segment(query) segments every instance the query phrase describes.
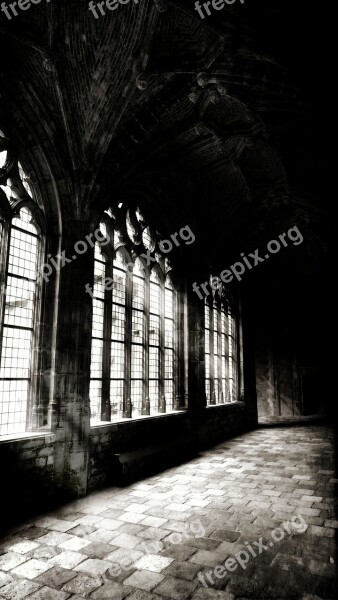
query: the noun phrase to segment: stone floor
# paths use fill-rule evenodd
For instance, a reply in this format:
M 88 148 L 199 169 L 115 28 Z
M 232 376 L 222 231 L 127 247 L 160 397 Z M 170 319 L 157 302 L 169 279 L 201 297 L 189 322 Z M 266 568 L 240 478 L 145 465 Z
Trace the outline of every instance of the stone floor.
M 333 434 L 326 426 L 262 428 L 222 444 L 185 464 L 122 489 L 113 488 L 99 492 L 16 528 L 6 539 L 1 540 L 0 571 L 0 598 L 8 600 L 77 600 L 81 598 L 119 600 L 158 600 L 257 599 L 335 599 L 335 535 L 338 525 L 334 510 L 334 489 L 337 482 L 334 471 Z
M 317 415 L 302 416 L 304 415 L 290 416 L 259 416 L 259 425 L 274 425 L 279 426 L 286 425 L 286 426 L 290 425 L 319 424 L 326 423 L 327 419 L 324 415 L 315 414 Z

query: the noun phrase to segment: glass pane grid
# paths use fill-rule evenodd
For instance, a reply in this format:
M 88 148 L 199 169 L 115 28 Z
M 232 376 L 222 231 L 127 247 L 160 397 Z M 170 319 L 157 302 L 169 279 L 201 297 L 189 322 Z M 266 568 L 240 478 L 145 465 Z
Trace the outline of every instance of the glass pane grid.
M 166 286 L 165 291 L 165 317 L 168 318 L 173 319 L 174 317 L 173 306 L 174 308 L 173 296 L 173 292 L 170 288 L 169 290 Z
M 152 379 L 158 379 L 159 377 L 159 348 L 155 347 L 149 347 L 149 378 Z
M 166 379 L 165 382 L 165 390 L 166 408 L 166 412 L 168 412 L 173 411 L 174 403 L 174 385 L 172 380 Z
M 102 378 L 102 369 L 103 347 L 103 341 L 101 338 L 100 340 L 93 338 L 92 340 L 91 359 L 90 374 L 91 378 Z
M 113 277 L 114 284 L 113 285 L 113 299 L 114 303 L 118 303 L 125 306 L 126 286 L 126 272 L 119 269 L 114 268 Z
M 205 389 L 206 393 L 207 405 L 210 405 L 211 403 L 211 399 L 210 390 L 211 388 L 210 383 L 210 379 L 208 378 L 206 378 L 205 383 Z
M 149 393 L 150 409 L 150 413 L 152 414 L 156 414 L 158 413 L 159 405 L 159 381 L 150 379 L 149 382 Z
M 131 375 L 132 379 L 142 379 L 143 375 L 143 347 L 139 345 L 135 345 L 133 344 L 131 348 Z
M 213 340 L 214 348 L 214 377 L 217 378 L 218 374 L 218 339 L 217 332 L 214 332 Z
M 221 354 L 224 358 L 226 355 L 226 336 L 222 334 L 221 337 Z
M 23 207 L 20 211 L 20 216 L 19 218 L 17 217 L 12 220 L 12 223 L 13 227 L 17 227 L 22 229 L 26 232 L 30 233 L 36 236 L 37 234 L 37 230 L 34 224 L 32 222 L 31 224 L 32 218 L 32 214 L 28 208 L 27 207 Z
M 39 240 L 31 235 L 22 231 L 20 231 L 12 227 L 11 229 L 10 250 L 8 266 L 8 272 L 16 275 L 34 280 L 36 279 L 37 263 L 37 253 Z
M 142 379 L 132 379 L 131 384 L 131 392 L 132 412 L 132 416 L 136 417 L 142 415 L 142 407 L 143 387 L 143 383 Z
M 113 265 L 112 302 L 109 306 L 103 283 L 106 273 L 105 258 L 96 247 L 95 252 L 95 272 L 93 313 L 91 383 L 91 404 L 92 420 L 101 420 L 102 382 L 108 377 L 107 392 L 110 384 L 111 421 L 123 418 L 123 404 L 125 392 L 125 360 L 130 359 L 131 372 L 130 377 L 130 399 L 132 403 L 132 415 L 136 417 L 142 414 L 142 403 L 144 399 L 144 386 L 147 378 L 149 383 L 150 414 L 157 414 L 159 410 L 160 392 L 162 388 L 166 398 L 166 408 L 168 412 L 173 410 L 174 402 L 174 350 L 175 341 L 174 291 L 171 280 L 167 279 L 163 290 L 160 276 L 156 269 L 151 271 L 150 279 L 145 280 L 143 264 L 137 258 L 134 264 L 131 284 L 131 295 L 127 294 L 127 266 L 123 251 L 117 250 Z M 104 323 L 107 311 L 111 311 L 112 328 L 111 333 L 111 357 L 110 372 L 106 375 L 102 368 L 104 345 L 109 342 L 104 339 Z M 160 382 L 160 343 L 163 334 L 164 340 L 164 381 Z M 145 345 L 145 335 L 146 315 L 149 328 L 147 335 L 149 339 L 148 349 Z M 148 355 L 149 369 L 145 374 L 145 365 L 146 351 Z M 145 307 L 145 300 L 149 292 L 149 306 Z M 146 241 L 150 244 L 151 236 L 148 229 L 145 236 L 150 235 Z
M 155 346 L 159 346 L 160 324 L 160 316 L 150 315 L 149 318 L 149 344 Z
M 144 293 L 144 279 L 138 276 L 133 275 L 133 288 L 132 303 L 132 307 L 136 309 L 143 310 L 144 308 L 144 302 L 145 298 Z
M 106 267 L 105 263 L 95 260 L 94 265 L 94 279 L 93 296 L 99 299 L 104 300 L 105 294 L 105 288 L 104 283 Z
M 113 303 L 112 308 L 112 325 L 111 336 L 112 340 L 120 341 L 124 341 L 125 333 L 125 307 Z
M 152 281 L 150 281 L 150 313 L 157 315 L 161 314 L 160 313 L 160 286 Z
M 92 336 L 98 338 L 103 338 L 104 326 L 104 302 L 98 299 L 94 298 L 93 301 L 92 329 Z
M 205 305 L 205 328 L 206 330 L 210 330 L 210 308 L 206 303 Z
M 215 302 L 211 308 L 205 303 L 205 360 L 206 386 L 207 404 L 232 402 L 236 400 L 236 354 L 235 327 L 235 321 L 230 308 L 223 305 L 218 306 Z M 213 357 L 210 356 L 211 342 L 213 346 Z M 211 364 L 211 358 L 214 360 Z
M 24 433 L 26 429 L 26 415 L 28 402 L 29 388 L 29 380 L 18 380 L 4 381 L 0 379 L 0 435 Z
M 4 325 L 3 334 L 2 353 L 1 357 L 0 378 L 13 379 L 29 378 L 30 374 L 31 337 L 31 331 L 5 327 Z
M 112 379 L 110 382 L 110 395 L 111 417 L 112 421 L 122 418 L 123 414 L 123 409 L 124 387 L 124 379 Z
M 167 349 L 165 349 L 165 379 L 172 379 L 173 377 L 173 350 Z
M 214 400 L 217 402 L 215 403 L 219 403 L 219 385 L 218 378 L 214 378 Z
M 172 348 L 173 348 L 174 338 L 174 321 L 168 318 L 165 318 L 165 347 Z
M 7 325 L 30 328 L 32 327 L 34 311 L 34 297 L 36 282 L 19 279 L 13 276 L 8 276 L 7 281 L 5 305 L 4 323 Z
M 32 215 L 27 208 L 21 208 L 20 217 L 13 218 L 10 234 L 10 240 L 4 308 L 4 323 L 3 327 L 0 369 L 0 435 L 20 433 L 26 431 L 26 422 L 29 397 L 31 369 L 31 355 L 34 318 L 34 305 L 36 285 L 37 263 L 39 244 L 36 227 L 31 223 Z
M 92 422 L 97 422 L 101 421 L 101 413 L 102 391 L 102 380 L 93 380 L 93 378 L 90 382 L 89 396 L 90 398 L 90 413 Z
M 209 330 L 206 330 L 205 333 L 205 350 L 206 354 L 210 354 L 210 334 Z
M 111 345 L 111 372 L 110 377 L 113 379 L 124 379 L 124 360 L 125 350 L 124 343 L 112 342 Z
M 139 311 L 133 310 L 132 313 L 132 343 L 137 343 L 141 344 L 143 343 L 144 335 L 144 317 L 143 313 Z
M 206 378 L 210 378 L 210 355 L 206 354 L 205 359 L 205 368 Z
M 106 260 L 104 255 L 102 254 L 100 245 L 97 243 L 96 242 L 94 249 L 94 260 L 97 261 L 105 263 Z

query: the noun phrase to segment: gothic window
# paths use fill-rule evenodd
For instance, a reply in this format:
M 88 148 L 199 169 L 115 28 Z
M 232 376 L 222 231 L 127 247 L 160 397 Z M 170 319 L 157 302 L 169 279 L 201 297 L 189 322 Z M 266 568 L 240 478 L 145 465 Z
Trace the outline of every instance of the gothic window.
M 204 312 L 205 318 L 205 388 L 207 401 L 207 405 L 211 405 L 222 404 L 238 400 L 238 385 L 237 381 L 238 377 L 238 321 L 234 315 L 233 303 L 225 299 L 222 293 L 222 289 L 218 289 L 212 297 L 205 300 Z
M 105 232 L 106 240 L 96 245 L 94 267 L 93 312 L 90 387 L 91 422 L 96 423 L 172 412 L 178 408 L 177 376 L 176 371 L 179 358 L 177 354 L 176 313 L 176 290 L 173 276 L 169 262 L 162 257 L 159 250 L 160 236 L 152 230 L 139 209 L 126 209 L 123 203 L 104 212 L 100 229 Z
M 42 253 L 41 217 L 40 210 L 35 202 L 32 185 L 23 167 L 17 160 L 10 148 L 9 141 L 0 130 L 0 245 L 1 257 L 0 262 L 1 274 L 0 329 L 0 435 L 23 433 L 32 426 L 32 400 L 34 384 L 34 349 L 38 342 L 39 283 L 38 274 Z

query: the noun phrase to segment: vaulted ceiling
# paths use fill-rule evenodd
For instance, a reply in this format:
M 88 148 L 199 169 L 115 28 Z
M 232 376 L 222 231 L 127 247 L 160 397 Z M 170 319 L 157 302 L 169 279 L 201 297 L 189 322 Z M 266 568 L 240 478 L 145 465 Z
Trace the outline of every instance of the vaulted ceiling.
M 191 223 L 197 228 L 204 226 L 207 211 L 208 229 L 205 233 L 205 244 L 212 248 L 213 262 L 225 251 L 249 250 L 268 231 L 268 239 L 283 231 L 292 218 L 303 225 L 311 238 L 325 239 L 328 220 L 320 193 L 326 158 L 318 153 L 317 114 L 313 99 L 307 93 L 309 67 L 306 63 L 306 50 L 300 46 L 297 54 L 297 37 L 307 3 L 300 1 L 295 8 L 288 0 L 248 0 L 231 5 L 203 20 L 198 17 L 192 1 L 140 0 L 137 5 L 131 2 L 96 20 L 88 9 L 87 0 L 43 1 L 8 21 L 1 12 L 0 24 L 2 89 L 0 111 L 18 146 L 34 153 L 37 146 L 49 158 L 55 180 L 68 191 L 66 199 L 76 217 L 97 215 L 108 199 L 142 197 L 148 200 L 157 220 L 173 231 L 177 222 Z

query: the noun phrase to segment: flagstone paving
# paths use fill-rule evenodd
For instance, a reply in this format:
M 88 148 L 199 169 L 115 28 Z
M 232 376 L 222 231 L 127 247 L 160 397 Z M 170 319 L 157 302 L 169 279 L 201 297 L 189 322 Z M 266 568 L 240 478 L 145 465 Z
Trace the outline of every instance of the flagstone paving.
M 78 600 L 85 598 L 93 600 L 190 600 L 333 600 L 336 596 L 335 584 L 337 517 L 335 510 L 335 491 L 338 483 L 334 469 L 334 433 L 322 424 L 290 427 L 264 427 L 228 441 L 199 455 L 191 461 L 124 488 L 111 488 L 96 493 L 19 526 L 0 541 L 0 600 Z

